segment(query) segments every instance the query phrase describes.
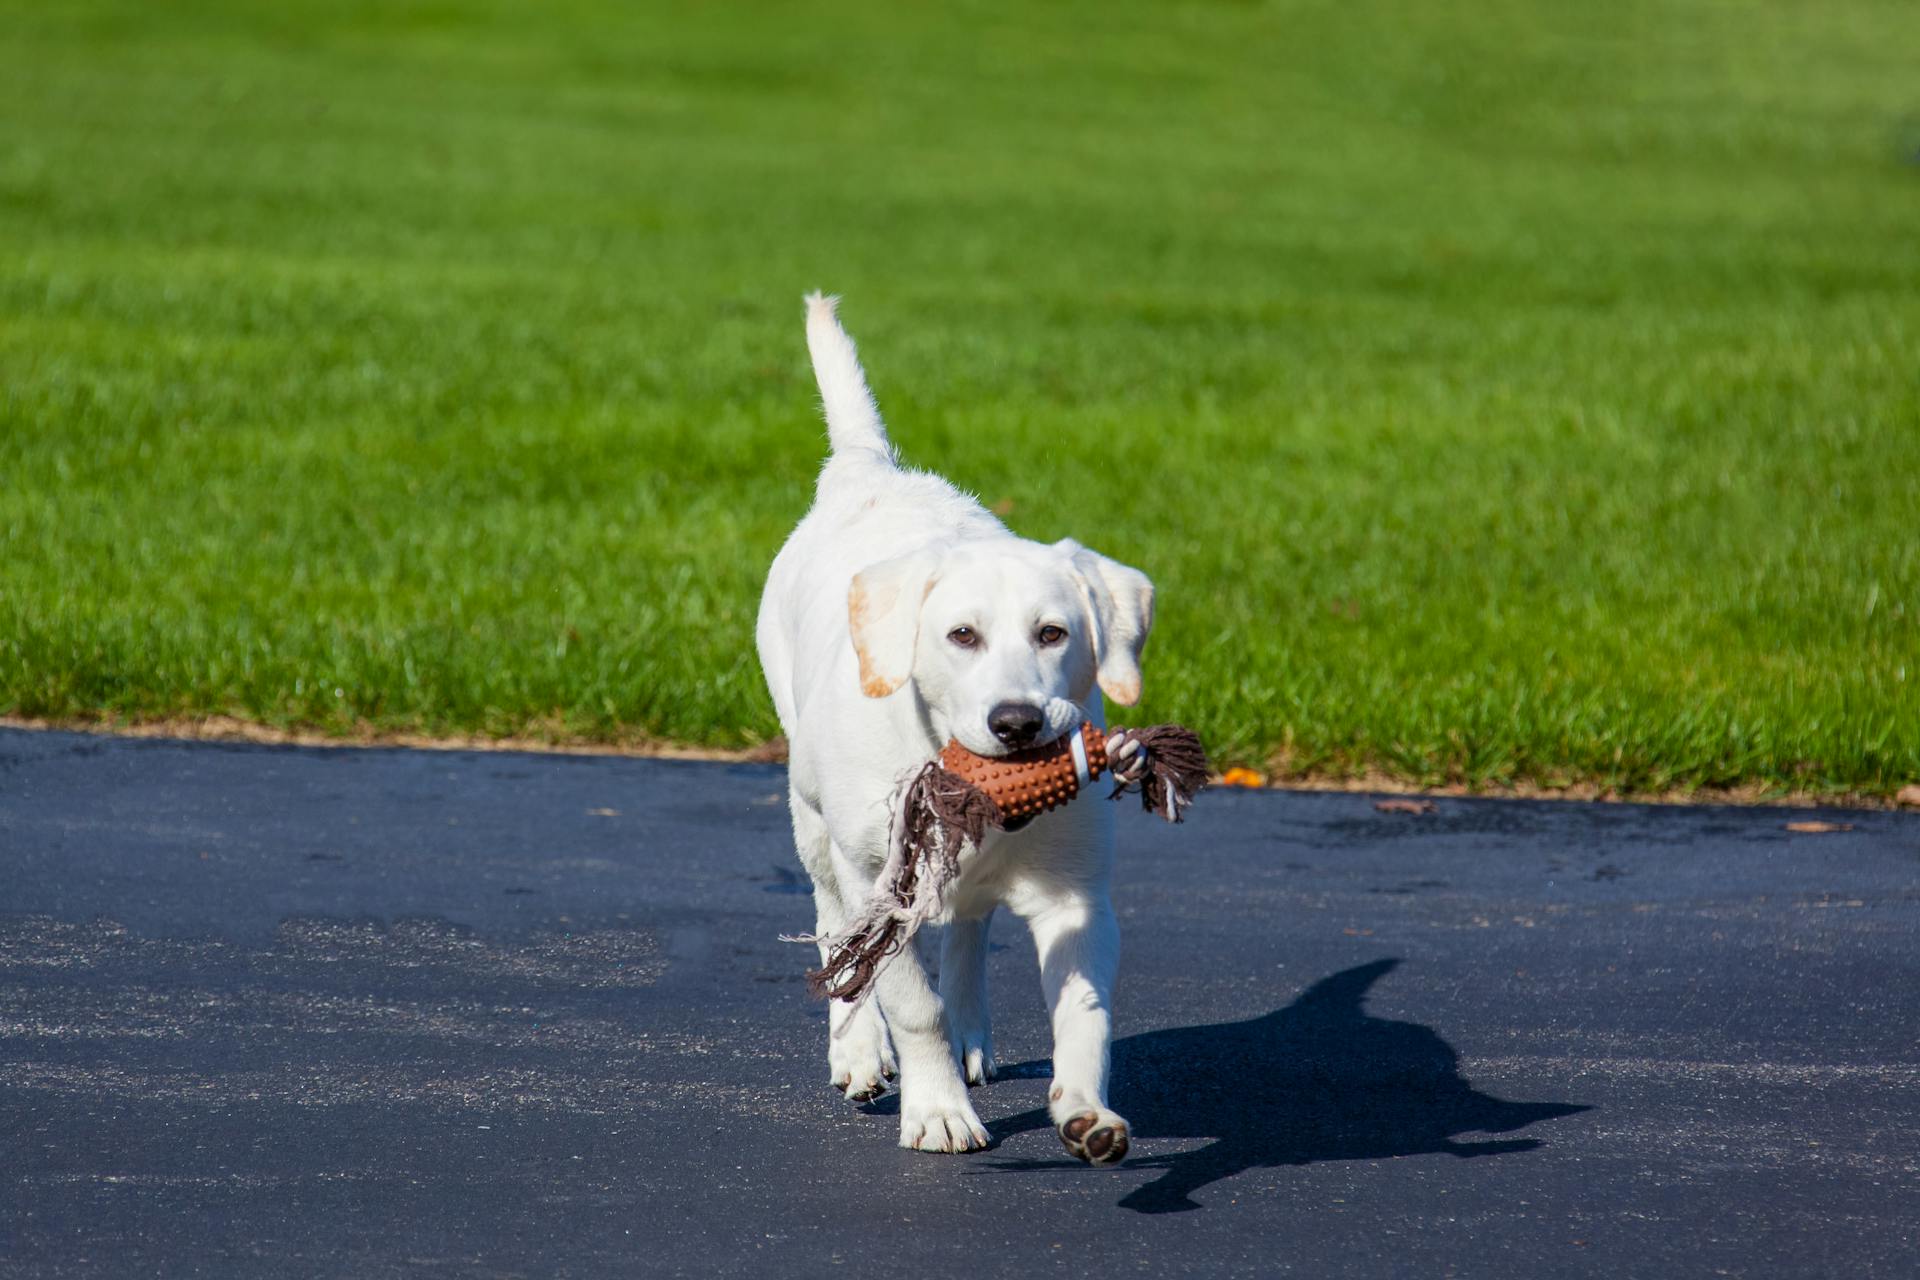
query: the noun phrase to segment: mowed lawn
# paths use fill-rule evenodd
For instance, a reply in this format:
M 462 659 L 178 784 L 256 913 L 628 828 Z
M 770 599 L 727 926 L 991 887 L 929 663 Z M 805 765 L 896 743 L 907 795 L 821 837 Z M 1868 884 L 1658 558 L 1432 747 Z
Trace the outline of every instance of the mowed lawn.
M 1297 775 L 1379 769 L 1416 781 L 1595 783 L 1628 791 L 1720 784 L 1881 793 L 1920 778 L 1920 19 L 1911 1 L 1572 4 L 1234 3 L 979 5 L 324 2 L 0 4 L 0 713 L 82 721 L 231 715 L 271 725 L 745 746 L 777 733 L 750 641 L 763 570 L 805 505 L 824 444 L 800 326 L 804 290 L 839 291 L 897 442 L 1045 540 L 1070 534 L 1149 571 L 1162 592 L 1139 723 L 1177 718 L 1201 730 L 1219 758 Z

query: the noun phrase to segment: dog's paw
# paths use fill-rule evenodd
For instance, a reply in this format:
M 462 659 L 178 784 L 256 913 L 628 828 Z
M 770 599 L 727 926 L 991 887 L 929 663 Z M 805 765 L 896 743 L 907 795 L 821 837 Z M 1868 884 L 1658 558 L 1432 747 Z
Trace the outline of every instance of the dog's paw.
M 994 1079 L 996 1068 L 991 1031 L 983 1019 L 970 1026 L 963 1020 L 957 1019 L 950 1042 L 965 1082 L 970 1086 L 983 1085 Z
M 966 1046 L 959 1057 L 965 1080 L 969 1086 L 983 1085 L 991 1081 L 996 1075 L 996 1065 L 990 1039 L 984 1043 Z
M 1120 1163 L 1128 1154 L 1130 1135 L 1127 1122 L 1112 1111 L 1100 1108 L 1081 1111 L 1068 1117 L 1058 1125 L 1057 1132 L 1066 1149 L 1078 1159 L 1094 1165 L 1110 1165 Z
M 900 1146 L 915 1150 L 944 1153 L 961 1153 L 986 1149 L 989 1137 L 972 1108 L 962 1097 L 956 1104 L 924 1106 L 902 1102 Z
M 882 1018 L 870 1003 L 851 1013 L 851 1022 L 829 1040 L 830 1083 L 851 1101 L 862 1104 L 886 1093 L 887 1082 L 897 1077 L 899 1067 Z

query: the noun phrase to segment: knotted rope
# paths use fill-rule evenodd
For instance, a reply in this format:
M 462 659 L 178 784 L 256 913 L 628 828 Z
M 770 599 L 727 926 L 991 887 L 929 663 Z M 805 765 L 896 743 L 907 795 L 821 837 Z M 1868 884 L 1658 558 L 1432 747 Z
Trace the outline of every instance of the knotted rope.
M 858 1004 L 870 993 L 876 976 L 923 925 L 943 914 L 947 890 L 960 873 L 963 854 L 969 846 L 977 849 L 989 828 L 1005 829 L 1006 817 L 990 795 L 934 760 L 921 767 L 905 784 L 895 808 L 887 859 L 875 881 L 874 891 L 858 915 L 832 936 L 803 935 L 788 940 L 826 943 L 829 950 L 822 966 L 807 973 L 810 994 Z M 1176 824 L 1208 779 L 1209 768 L 1203 746 L 1192 731 L 1175 724 L 1118 730 L 1107 740 L 1108 754 L 1115 761 L 1128 754 L 1121 745 L 1130 738 L 1139 748 L 1112 770 L 1116 784 L 1108 799 L 1116 799 L 1137 788 L 1146 810 Z

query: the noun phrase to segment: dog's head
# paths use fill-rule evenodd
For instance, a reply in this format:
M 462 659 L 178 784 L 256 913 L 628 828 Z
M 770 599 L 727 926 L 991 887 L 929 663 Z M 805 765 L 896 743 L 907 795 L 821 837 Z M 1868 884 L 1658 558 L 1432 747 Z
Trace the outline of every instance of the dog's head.
M 1141 693 L 1140 657 L 1152 622 L 1153 586 L 1145 575 L 1067 540 L 1049 546 L 1010 538 L 916 552 L 870 566 L 854 576 L 849 595 L 850 632 L 859 660 L 863 693 L 886 698 L 911 680 L 934 719 L 936 729 L 977 754 L 995 755 L 1051 741 L 1072 730 L 1086 714 L 1095 688 L 1124 706 L 1136 702 Z

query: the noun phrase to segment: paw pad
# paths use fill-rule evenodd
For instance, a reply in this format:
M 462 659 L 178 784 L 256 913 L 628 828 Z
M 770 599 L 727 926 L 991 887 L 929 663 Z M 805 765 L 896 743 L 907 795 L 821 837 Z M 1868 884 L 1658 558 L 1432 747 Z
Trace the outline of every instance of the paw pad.
M 1094 1165 L 1118 1164 L 1129 1153 L 1130 1137 L 1126 1123 L 1117 1116 L 1088 1111 L 1074 1115 L 1059 1126 L 1058 1133 L 1065 1148 L 1077 1158 Z

